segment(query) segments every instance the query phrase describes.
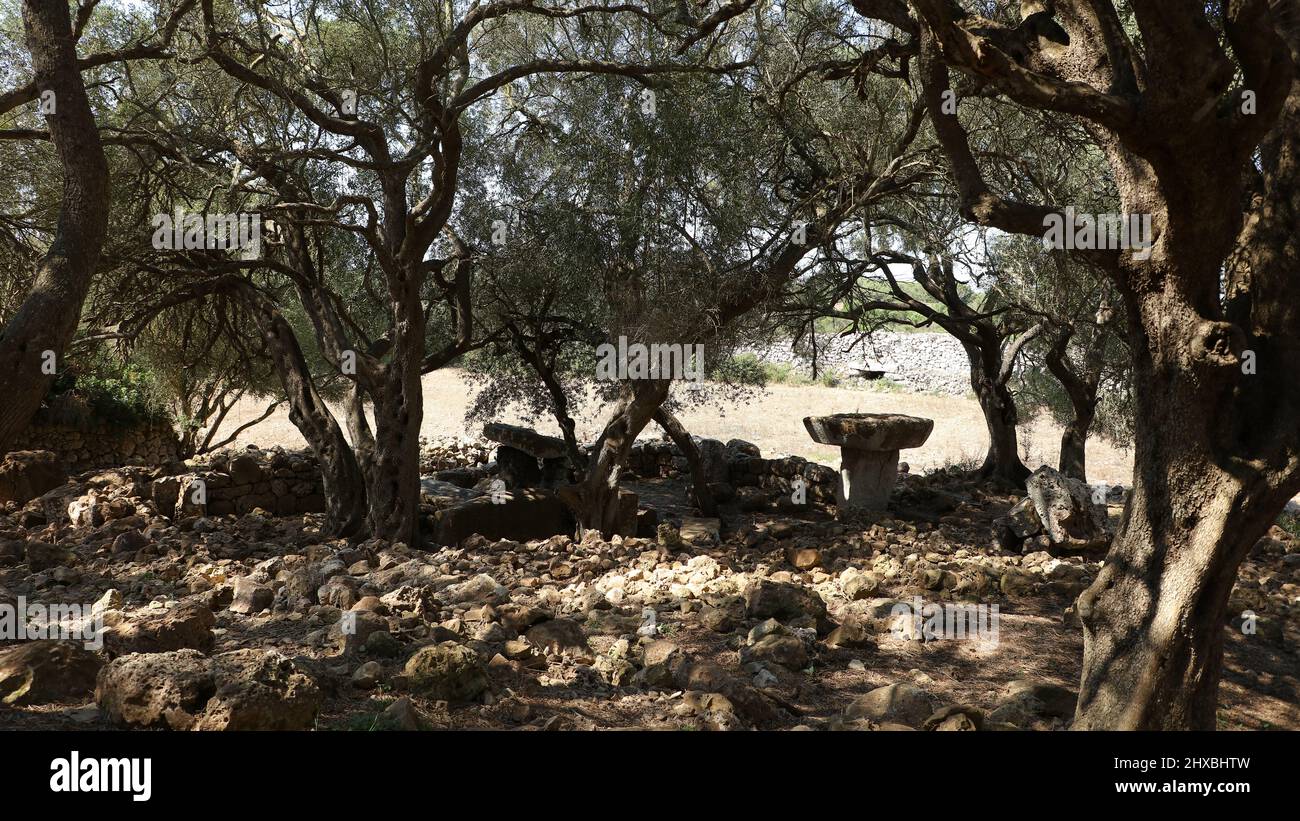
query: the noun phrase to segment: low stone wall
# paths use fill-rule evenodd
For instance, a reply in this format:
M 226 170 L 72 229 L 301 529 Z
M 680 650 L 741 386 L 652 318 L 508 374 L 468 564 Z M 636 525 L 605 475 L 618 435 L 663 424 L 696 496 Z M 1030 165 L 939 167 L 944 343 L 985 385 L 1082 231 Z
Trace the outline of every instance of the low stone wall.
M 733 494 L 739 498 L 743 508 L 756 509 L 773 504 L 785 507 L 781 499 L 791 499 L 795 489 L 796 477 L 803 477 L 808 502 L 834 502 L 838 474 L 834 469 L 794 456 L 765 459 L 756 445 L 735 438 L 724 444 L 719 440 L 696 437 L 695 441 L 709 479 L 721 501 L 726 501 Z M 629 455 L 629 469 L 640 477 L 665 477 L 689 473 L 689 464 L 677 446 L 668 440 L 635 443 Z
M 277 450 L 248 450 L 219 455 L 208 461 L 205 468 L 188 474 L 165 477 L 154 482 L 153 497 L 161 512 L 173 515 L 202 515 L 245 514 L 259 507 L 276 516 L 325 511 L 325 501 L 322 481 L 314 456 L 307 452 Z M 201 505 L 194 503 L 195 480 L 202 480 L 206 503 Z
M 847 377 L 856 376 L 860 370 L 882 370 L 885 377 L 916 391 L 963 396 L 971 390 L 969 364 L 964 350 L 956 339 L 945 333 L 902 333 L 881 331 L 864 338 L 818 335 L 816 341 L 818 367 L 820 372 L 831 371 Z M 769 363 L 790 365 L 805 376 L 811 374 L 813 344 L 805 338 L 794 351 L 787 342 L 779 343 L 765 349 L 749 348 L 740 350 Z
M 9 447 L 13 451 L 51 451 L 73 473 L 124 465 L 160 465 L 180 460 L 179 441 L 169 423 L 160 419 L 127 426 L 103 420 L 91 419 L 74 423 L 56 422 L 39 417 L 16 437 Z

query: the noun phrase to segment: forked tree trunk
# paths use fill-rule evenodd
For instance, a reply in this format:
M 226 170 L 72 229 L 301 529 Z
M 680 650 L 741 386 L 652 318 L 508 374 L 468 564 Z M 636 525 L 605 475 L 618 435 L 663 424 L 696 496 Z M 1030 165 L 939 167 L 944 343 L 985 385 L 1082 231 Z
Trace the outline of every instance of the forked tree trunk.
M 686 458 L 692 474 L 692 487 L 695 503 L 702 515 L 709 517 L 717 515 L 717 507 L 699 451 L 689 432 L 674 414 L 661 407 L 654 413 L 654 419 L 681 451 Z
M 588 530 L 599 530 L 605 538 L 613 537 L 624 524 L 619 502 L 619 481 L 622 468 L 626 465 L 631 448 L 637 437 L 651 420 L 668 395 L 669 381 L 646 381 L 625 384 L 623 394 L 606 424 L 598 441 L 595 454 L 589 461 L 586 475 L 581 483 L 564 489 L 562 495 L 577 517 L 580 536 Z
M 1073 371 L 1067 357 L 1067 349 L 1073 332 L 1067 332 L 1060 335 L 1045 355 L 1045 363 L 1065 392 L 1071 404 L 1072 418 L 1065 425 L 1062 433 L 1058 469 L 1064 475 L 1086 481 L 1086 444 L 1096 411 L 1098 386 L 1098 376 L 1090 374 L 1079 375 Z M 1089 361 L 1096 363 L 1098 370 L 1101 364 L 1095 360 L 1101 355 L 1098 350 L 1089 350 Z
M 328 534 L 336 536 L 354 536 L 364 527 L 367 507 L 364 477 L 349 443 L 335 418 L 316 389 L 304 355 L 291 327 L 276 306 L 264 295 L 248 284 L 237 286 L 241 299 L 251 308 L 289 402 L 289 416 L 317 458 L 322 477 L 327 516 L 326 527 Z
M 0 333 L 0 370 L 4 397 L 0 404 L 0 453 L 4 453 L 13 437 L 25 428 L 39 408 L 55 376 L 46 365 L 51 351 L 55 368 L 63 370 L 62 356 L 74 335 L 106 234 L 110 196 L 109 172 L 99 135 L 79 70 L 68 6 L 63 0 L 28 0 L 23 5 L 23 18 L 37 86 L 44 92 L 53 92 L 54 111 L 47 116 L 48 128 L 63 169 L 63 190 L 57 227 L 52 244 L 38 265 L 32 290 Z

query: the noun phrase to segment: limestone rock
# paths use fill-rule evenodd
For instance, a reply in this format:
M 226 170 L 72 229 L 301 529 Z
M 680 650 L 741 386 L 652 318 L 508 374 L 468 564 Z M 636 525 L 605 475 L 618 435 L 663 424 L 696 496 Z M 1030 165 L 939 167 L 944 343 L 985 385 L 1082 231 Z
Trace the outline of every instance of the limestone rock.
M 404 671 L 412 691 L 433 699 L 451 702 L 466 702 L 475 699 L 489 686 L 487 674 L 474 651 L 469 648 L 454 642 L 443 643 L 422 648 L 407 661 Z
M 193 650 L 186 649 L 164 653 L 135 653 L 117 658 L 101 670 L 96 687 L 96 702 L 114 723 L 143 728 L 168 728 L 178 730 L 290 730 L 312 728 L 322 695 L 310 677 L 301 671 L 292 660 L 278 653 L 252 649 L 236 650 L 210 659 Z
M 210 607 L 196 601 L 185 601 L 170 609 L 137 611 L 104 632 L 105 649 L 112 655 L 123 655 L 131 653 L 161 653 L 183 649 L 193 649 L 207 654 L 213 650 L 215 638 L 212 631 L 215 624 L 215 617 Z
M 233 599 L 229 609 L 233 612 L 245 615 L 259 613 L 263 610 L 270 608 L 274 600 L 274 592 L 272 588 L 266 585 L 257 583 L 248 576 L 242 576 L 235 579 Z
M 1091 487 L 1080 480 L 1065 476 L 1049 466 L 1044 465 L 1033 472 L 1025 482 L 1029 496 L 1042 524 L 1044 532 L 1054 545 L 1066 549 L 1084 549 L 1105 546 L 1110 538 L 1105 504 L 1094 503 Z
M 527 639 L 533 646 L 546 653 L 571 655 L 584 653 L 589 650 L 587 638 L 580 625 L 570 619 L 554 619 L 538 623 L 529 629 L 525 635 Z
M 96 677 L 104 662 L 96 655 L 75 641 L 35 640 L 0 649 L 0 702 L 11 705 L 40 704 L 84 697 L 94 691 Z
M 22 505 L 61 485 L 68 473 L 54 452 L 39 450 L 28 451 L 9 451 L 0 460 L 0 505 L 10 502 Z
M 917 729 L 935 712 L 931 697 L 923 690 L 911 684 L 901 683 L 877 688 L 856 699 L 845 711 L 845 718 L 851 720 L 865 719 L 879 723 L 899 723 Z

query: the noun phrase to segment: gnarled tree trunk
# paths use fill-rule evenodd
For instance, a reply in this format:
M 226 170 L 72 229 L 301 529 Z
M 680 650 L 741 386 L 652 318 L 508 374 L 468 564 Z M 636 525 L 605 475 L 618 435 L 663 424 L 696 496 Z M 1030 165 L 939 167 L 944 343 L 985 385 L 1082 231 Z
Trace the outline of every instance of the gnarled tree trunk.
M 711 517 L 717 515 L 717 507 L 699 451 L 689 432 L 675 415 L 661 407 L 654 413 L 654 419 L 681 451 L 687 460 L 692 474 L 692 488 L 696 506 L 704 516 Z
M 1030 472 L 1019 457 L 1017 432 L 1018 416 L 1014 399 L 1001 372 L 1003 368 L 999 357 L 995 362 L 988 351 L 983 348 L 964 343 L 971 364 L 972 386 L 985 421 L 989 444 L 984 461 L 975 476 L 980 480 L 995 479 L 1014 487 L 1022 487 Z
M 74 36 L 67 3 L 62 0 L 27 0 L 23 6 L 23 19 L 38 88 L 53 93 L 54 111 L 47 116 L 49 132 L 63 168 L 63 189 L 58 222 L 53 242 L 38 266 L 32 290 L 0 334 L 0 372 L 3 376 L 4 401 L 0 403 L 0 452 L 5 451 L 13 436 L 25 428 L 40 406 L 55 375 L 43 369 L 47 350 L 53 353 L 57 367 L 74 334 L 106 234 L 110 196 L 109 170 L 77 62 Z
M 598 439 L 594 456 L 588 463 L 587 473 L 582 482 L 564 489 L 562 495 L 573 510 L 577 519 L 580 534 L 588 530 L 598 530 L 607 539 L 627 527 L 619 499 L 619 481 L 621 469 L 626 465 L 630 450 L 638 435 L 652 419 L 667 397 L 670 383 L 666 380 L 644 380 L 624 384 L 622 395 Z
M 1071 369 L 1065 352 L 1072 334 L 1062 333 L 1044 356 L 1047 367 L 1065 391 L 1071 405 L 1072 416 L 1062 431 L 1058 469 L 1064 475 L 1086 481 L 1086 444 L 1096 412 L 1098 384 L 1095 374 L 1079 375 Z
M 250 309 L 266 344 L 290 406 L 289 418 L 304 437 L 317 458 L 322 477 L 327 516 L 326 527 L 330 535 L 349 536 L 357 534 L 365 524 L 366 508 L 365 480 L 352 449 L 337 421 L 316 389 L 304 355 L 291 327 L 276 306 L 263 294 L 247 283 L 242 283 L 236 287 L 240 298 Z
M 1168 345 L 1175 340 L 1165 338 L 1138 357 L 1135 375 L 1144 389 L 1137 394 L 1135 470 L 1132 489 L 1122 522 L 1098 579 L 1079 599 L 1079 612 L 1085 627 L 1084 669 L 1075 727 L 1081 729 L 1214 729 L 1229 596 L 1241 562 L 1274 521 L 1295 488 L 1295 471 L 1278 446 L 1262 465 L 1240 462 L 1227 455 L 1242 443 L 1233 441 L 1242 431 L 1232 431 L 1230 402 L 1204 398 L 1213 367 L 1231 367 L 1233 363 L 1208 363 Z M 1148 319 L 1158 323 L 1162 314 L 1154 311 Z
M 368 498 L 371 535 L 393 542 L 401 541 L 411 546 L 419 546 L 420 485 L 419 464 L 419 433 L 423 412 L 421 376 L 423 335 L 423 313 L 417 297 L 394 309 L 401 317 L 397 324 L 396 342 L 392 361 L 381 370 L 378 386 L 369 392 L 375 419 L 373 457 Z

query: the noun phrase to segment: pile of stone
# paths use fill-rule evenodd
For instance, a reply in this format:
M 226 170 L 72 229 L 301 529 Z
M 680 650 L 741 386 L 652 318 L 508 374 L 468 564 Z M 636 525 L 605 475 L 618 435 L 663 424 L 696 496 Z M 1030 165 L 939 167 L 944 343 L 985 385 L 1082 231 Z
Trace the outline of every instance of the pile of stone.
M 744 440 L 732 439 L 724 443 L 716 439 L 693 437 L 715 497 L 720 502 L 737 501 L 741 509 L 747 511 L 772 510 L 795 511 L 814 503 L 828 504 L 834 502 L 837 473 L 832 469 L 797 456 L 763 458 L 759 447 Z M 675 444 L 665 439 L 635 443 L 629 455 L 629 469 L 634 475 L 642 477 L 690 477 L 690 468 L 686 458 Z M 795 502 L 796 497 L 801 497 L 805 501 Z
M 461 436 L 444 436 L 430 439 L 425 437 L 420 437 L 420 470 L 422 475 L 433 475 L 439 472 L 460 468 L 484 467 L 492 459 L 493 443 L 484 440 Z

